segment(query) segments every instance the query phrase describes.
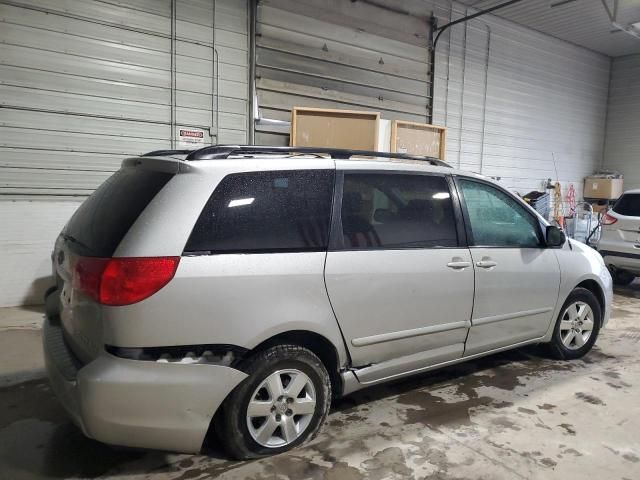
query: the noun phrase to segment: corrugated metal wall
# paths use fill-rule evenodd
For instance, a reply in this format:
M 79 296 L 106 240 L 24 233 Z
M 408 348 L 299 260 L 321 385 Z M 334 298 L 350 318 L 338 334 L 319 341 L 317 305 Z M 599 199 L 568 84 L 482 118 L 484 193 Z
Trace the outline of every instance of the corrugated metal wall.
M 76 206 L 116 169 L 125 156 L 171 146 L 172 128 L 194 127 L 206 130 L 205 142 L 246 142 L 248 119 L 248 23 L 246 0 L 133 0 L 125 2 L 106 0 L 0 0 L 0 198 L 0 269 L 3 273 L 0 288 L 0 306 L 40 301 L 41 288 L 32 288 L 33 278 L 48 274 L 48 254 L 55 237 Z
M 0 272 L 0 305 L 38 302 L 41 294 L 42 278 L 48 274 L 48 254 L 53 240 L 80 200 L 113 171 L 124 156 L 169 145 L 172 125 L 202 128 L 219 136 L 219 143 L 245 143 L 248 117 L 247 0 L 175 0 L 176 20 L 172 22 L 172 0 L 0 0 L 0 180 Z M 490 16 L 455 27 L 443 36 L 437 50 L 434 123 L 448 126 L 447 159 L 453 165 L 501 178 L 502 184 L 523 193 L 540 188 L 546 177 L 574 183 L 580 196 L 582 178 L 601 165 L 610 64 L 609 58 Z M 424 121 L 430 109 L 429 86 L 428 18 L 432 9 L 442 23 L 464 15 L 464 6 L 423 0 L 356 2 L 341 0 L 262 0 L 257 10 L 256 94 L 263 118 L 289 120 L 292 105 L 374 110 L 387 117 Z M 261 126 L 256 130 L 256 143 L 287 144 L 289 132 Z M 219 55 L 219 68 L 215 68 L 214 42 Z M 172 23 L 177 37 L 172 42 Z
M 624 183 L 625 189 L 640 188 L 640 55 L 630 55 L 613 59 L 612 65 L 605 148 L 604 168 L 619 171 L 624 174 Z
M 221 142 L 242 142 L 246 140 L 248 82 L 247 29 L 246 2 L 231 0 L 175 0 L 176 20 L 172 22 L 172 2 L 168 0 L 137 0 L 125 2 L 70 0 L 20 0 L 0 3 L 0 41 L 3 45 L 0 55 L 0 104 L 2 111 L 0 130 L 1 181 L 0 193 L 65 194 L 88 194 L 114 170 L 125 156 L 170 146 L 173 108 L 176 126 L 201 128 L 214 135 L 218 132 Z M 214 42 L 219 55 L 219 92 L 215 91 Z
M 256 87 L 261 116 L 270 119 L 289 121 L 291 108 L 297 106 L 381 111 L 383 118 L 393 119 L 398 118 L 425 122 L 429 110 L 429 53 L 427 48 L 429 35 L 428 11 L 423 6 L 421 16 L 399 12 L 410 3 L 385 2 L 376 3 L 327 0 L 320 2 L 309 0 L 263 0 L 258 3 L 256 33 Z M 256 143 L 289 145 L 289 129 L 259 125 L 256 129 Z
M 441 37 L 436 56 L 436 81 L 433 105 L 434 123 L 448 126 L 447 160 L 455 166 L 499 177 L 504 185 L 521 193 L 541 188 L 546 178 L 559 179 L 565 190 L 571 182 L 581 196 L 583 177 L 597 169 L 602 159 L 610 61 L 607 57 L 489 15 L 472 22 L 455 26 Z M 424 121 L 430 102 L 428 98 L 428 16 L 432 10 L 441 24 L 475 11 L 459 4 L 424 1 L 419 9 L 414 3 L 403 4 L 413 15 L 401 14 L 380 8 L 384 3 L 325 1 L 264 0 L 258 5 L 257 26 L 256 84 L 261 115 L 266 118 L 289 120 L 291 106 L 317 106 L 381 111 L 382 117 Z M 257 126 L 256 142 L 283 144 L 288 143 L 288 128 Z
M 580 199 L 583 177 L 598 168 L 602 160 L 610 61 L 607 57 L 492 16 L 485 16 L 467 23 L 455 26 L 443 35 L 437 48 L 434 102 L 434 123 L 448 126 L 447 161 L 464 169 L 500 177 L 502 184 L 523 194 L 541 187 L 545 178 L 560 179 L 565 193 L 569 183 L 573 183 Z M 464 7 L 456 4 L 452 7 L 435 7 L 440 25 L 464 15 Z
M 4 199 L 0 201 L 0 272 L 0 307 L 27 304 L 42 304 L 44 291 L 52 284 L 50 252 L 57 235 L 79 205 L 79 200 L 70 198 L 50 197 L 46 201 L 21 199 L 12 201 Z

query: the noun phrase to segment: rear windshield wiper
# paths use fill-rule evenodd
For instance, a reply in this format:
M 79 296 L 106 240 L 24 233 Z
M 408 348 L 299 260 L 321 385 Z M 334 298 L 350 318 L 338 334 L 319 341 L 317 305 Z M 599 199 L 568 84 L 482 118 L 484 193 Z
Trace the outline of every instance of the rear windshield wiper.
M 71 235 L 63 233 L 61 235 L 64 240 L 77 245 L 85 249 L 90 250 L 90 248 L 85 244 Z

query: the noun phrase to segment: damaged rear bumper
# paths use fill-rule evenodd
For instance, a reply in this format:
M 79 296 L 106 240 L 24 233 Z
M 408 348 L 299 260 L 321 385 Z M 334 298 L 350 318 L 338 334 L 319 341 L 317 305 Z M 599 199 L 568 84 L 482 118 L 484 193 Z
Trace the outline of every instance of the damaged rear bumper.
M 212 417 L 229 393 L 246 377 L 245 373 L 230 367 L 210 364 L 186 364 L 131 360 L 114 356 L 105 352 L 86 365 L 79 365 L 64 342 L 61 326 L 48 318 L 44 322 L 43 339 L 46 370 L 53 390 L 73 420 L 87 436 L 106 443 L 125 446 L 188 452 L 192 453 L 200 450 Z

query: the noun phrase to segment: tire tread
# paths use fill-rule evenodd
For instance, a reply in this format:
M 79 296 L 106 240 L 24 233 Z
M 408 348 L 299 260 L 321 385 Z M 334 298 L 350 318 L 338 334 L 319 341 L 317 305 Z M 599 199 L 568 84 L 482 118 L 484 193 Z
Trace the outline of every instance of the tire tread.
M 580 358 L 590 351 L 598 336 L 600 328 L 600 323 L 602 319 L 602 308 L 596 296 L 589 289 L 578 287 L 571 292 L 563 304 L 555 324 L 553 334 L 551 341 L 546 344 L 547 353 L 553 358 L 560 360 L 568 360 Z M 594 324 L 594 329 L 592 336 L 582 349 L 574 350 L 568 350 L 563 346 L 559 337 L 559 325 L 563 314 L 568 305 L 580 297 L 588 297 L 596 307 L 597 313 Z
M 310 350 L 304 347 L 292 344 L 279 344 L 258 352 L 248 358 L 239 364 L 238 368 L 247 374 L 249 379 L 266 365 L 282 360 L 295 360 L 307 363 L 320 370 L 325 390 L 323 413 L 320 420 L 311 432 L 306 435 L 305 442 L 315 438 L 324 423 L 329 412 L 329 406 L 331 399 L 331 383 L 326 368 L 320 359 Z M 236 420 L 241 413 L 240 408 L 241 400 L 246 393 L 246 379 L 228 396 L 217 415 L 215 428 L 218 441 L 230 457 L 240 460 L 258 458 L 280 452 L 279 450 L 273 451 L 253 451 L 245 442 L 236 425 Z

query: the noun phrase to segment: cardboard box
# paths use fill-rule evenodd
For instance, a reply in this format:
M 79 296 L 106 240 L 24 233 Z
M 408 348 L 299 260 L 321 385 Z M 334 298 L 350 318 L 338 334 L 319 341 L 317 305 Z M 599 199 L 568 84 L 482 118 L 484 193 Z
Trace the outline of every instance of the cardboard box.
M 398 120 L 394 120 L 392 124 L 391 133 L 391 152 L 428 156 L 438 158 L 444 160 L 446 147 L 446 128 L 429 124 L 425 124 Z
M 300 107 L 293 107 L 292 114 L 290 146 L 313 147 L 324 147 L 374 151 L 378 148 L 378 136 L 380 112 L 370 112 Z
M 623 178 L 608 178 L 586 177 L 585 180 L 583 196 L 585 198 L 608 199 L 617 199 L 623 194 Z

